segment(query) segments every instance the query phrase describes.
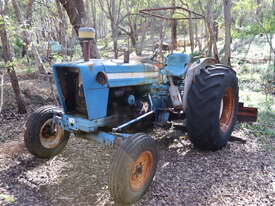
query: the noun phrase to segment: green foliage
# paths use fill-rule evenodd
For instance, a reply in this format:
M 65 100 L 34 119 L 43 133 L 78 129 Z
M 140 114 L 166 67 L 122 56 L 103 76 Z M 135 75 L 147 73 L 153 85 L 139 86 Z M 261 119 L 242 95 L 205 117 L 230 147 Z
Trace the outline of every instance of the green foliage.
M 0 194 L 0 199 L 2 199 L 10 203 L 15 203 L 16 201 L 12 196 L 1 193 Z
M 233 7 L 233 11 L 238 12 L 247 11 L 245 12 L 250 12 L 254 10 L 256 6 L 255 5 L 255 1 L 253 0 L 239 0 L 241 1 L 236 1 Z
M 275 102 L 273 97 L 269 97 L 268 101 L 262 102 L 262 103 L 258 105 L 258 111 L 259 111 L 258 115 L 258 119 L 256 123 L 242 123 L 241 127 L 248 129 L 256 136 L 257 136 L 262 144 L 267 147 L 272 147 L 271 140 L 272 142 L 271 138 L 275 138 L 275 128 L 274 124 L 275 120 L 275 111 L 273 107 Z M 275 148 L 271 148 L 274 149 L 275 149 Z
M 254 0 L 242 0 L 237 2 L 236 2 L 232 9 L 234 14 L 236 14 L 235 19 L 236 17 L 236 25 L 233 25 L 232 32 L 232 37 L 235 38 L 241 38 L 249 36 L 251 36 L 263 33 L 275 33 L 275 10 L 271 9 L 274 8 L 273 2 L 269 0 L 262 1 L 262 5 L 256 5 Z M 256 14 L 258 10 L 259 14 Z
M 272 92 L 274 92 L 274 79 L 274 66 L 273 64 L 269 64 L 268 66 L 263 69 L 260 73 L 261 84 L 262 90 L 266 96 L 267 95 L 272 94 Z
M 21 53 L 22 49 L 24 45 L 24 43 L 22 39 L 18 37 L 17 36 L 13 44 L 13 48 L 16 55 L 17 56 L 19 56 Z
M 56 53 L 52 55 L 52 58 L 54 62 L 62 62 L 64 58 L 64 57 Z
M 33 73 L 34 71 L 32 67 L 27 67 L 26 72 L 29 73 Z
M 275 138 L 275 124 L 274 126 L 275 118 L 275 101 L 274 94 L 272 94 L 272 89 L 273 71 L 274 65 L 267 65 L 269 64 L 258 66 L 260 65 L 243 64 L 240 71 L 238 73 L 239 82 L 240 90 L 240 101 L 245 103 L 245 105 L 258 108 L 258 119 L 256 123 L 242 123 L 241 126 L 242 128 L 251 132 L 256 136 L 257 136 L 262 144 L 267 147 L 272 147 L 271 138 Z

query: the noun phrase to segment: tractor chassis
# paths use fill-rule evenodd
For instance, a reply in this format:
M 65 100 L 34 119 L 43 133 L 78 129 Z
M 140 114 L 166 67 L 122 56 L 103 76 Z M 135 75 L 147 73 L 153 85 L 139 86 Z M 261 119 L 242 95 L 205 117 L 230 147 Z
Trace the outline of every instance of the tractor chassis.
M 112 132 L 97 131 L 99 127 L 107 125 L 116 118 L 111 117 L 113 116 L 95 120 L 89 120 L 78 117 L 65 114 L 61 111 L 53 111 L 54 113 L 53 117 L 52 126 L 51 125 L 52 131 L 55 127 L 55 124 L 59 124 L 61 127 L 69 132 L 73 132 L 77 138 L 78 137 L 91 140 L 95 140 L 100 143 L 111 145 L 115 143 L 117 137 L 122 138 L 123 140 L 133 135 L 134 134 L 122 133 L 121 134 L 121 130 L 147 117 L 152 115 L 156 112 L 152 109 L 152 110 L 135 118 L 120 125 L 112 129 Z M 153 108 L 153 102 L 149 93 L 148 97 L 150 101 L 150 108 Z

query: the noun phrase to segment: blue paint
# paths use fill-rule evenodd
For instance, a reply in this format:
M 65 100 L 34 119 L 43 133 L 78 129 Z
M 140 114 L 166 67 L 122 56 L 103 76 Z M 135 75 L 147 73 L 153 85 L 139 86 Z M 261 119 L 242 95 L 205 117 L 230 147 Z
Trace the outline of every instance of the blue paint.
M 157 122 L 161 123 L 162 124 L 166 123 L 169 119 L 170 115 L 171 114 L 167 111 L 159 111 L 156 116 L 157 116 Z
M 116 136 L 112 134 L 104 132 L 99 132 L 96 137 L 96 141 L 98 141 L 100 143 L 109 144 L 113 144 L 116 138 Z
M 53 69 L 59 97 L 62 105 L 66 112 L 66 107 L 60 84 L 59 80 L 57 76 L 57 70 L 60 68 L 72 68 L 79 69 L 80 73 L 80 77 L 83 83 L 83 87 L 89 120 L 93 120 L 106 117 L 107 113 L 108 100 L 109 94 L 109 88 L 115 87 L 130 86 L 151 84 L 158 81 L 158 77 L 152 78 L 151 77 L 145 78 L 109 79 L 107 84 L 103 85 L 99 84 L 96 80 L 96 75 L 100 72 L 104 72 L 108 74 L 127 73 L 135 73 L 154 72 L 155 68 L 153 67 L 146 66 L 143 64 L 121 64 L 112 61 L 94 60 L 89 61 L 91 62 L 85 63 L 82 61 L 72 62 L 74 63 L 57 64 L 53 65 Z
M 131 64 L 129 63 L 123 64 L 112 61 L 104 61 L 104 65 L 106 73 L 123 73 L 136 72 L 149 72 L 148 70 L 146 71 L 145 68 L 144 64 Z
M 136 101 L 135 98 L 135 96 L 133 95 L 129 95 L 127 100 L 129 105 L 134 105 Z
M 104 66 L 95 64 L 96 65 L 90 66 L 89 66 L 85 64 L 77 64 L 71 63 L 73 64 L 57 64 L 53 66 L 54 75 L 60 101 L 65 111 L 66 111 L 66 106 L 62 92 L 61 86 L 58 77 L 57 70 L 60 68 L 67 68 L 65 67 L 79 69 L 80 73 L 80 78 L 82 79 L 85 98 L 89 120 L 93 120 L 105 117 L 107 113 L 107 108 L 109 92 L 109 87 L 108 89 L 107 85 L 103 85 L 99 84 L 96 80 L 96 76 L 98 72 L 103 71 L 104 71 Z
M 107 74 L 130 73 L 137 73 L 156 72 L 154 67 L 145 66 L 144 64 L 122 64 L 116 63 L 112 61 L 107 61 L 105 62 L 104 63 L 105 71 Z M 141 78 L 132 78 L 128 77 L 124 79 L 120 78 L 118 79 L 109 79 L 108 82 L 109 87 L 114 87 L 131 86 L 140 85 L 151 84 L 158 81 L 158 77 L 150 78 L 151 77 Z
M 133 136 L 133 134 L 123 133 L 114 133 L 115 135 L 123 138 L 124 139 L 126 139 L 132 136 Z
M 112 144 L 117 136 L 128 138 L 133 134 L 97 132 L 98 128 L 105 126 L 108 124 L 107 110 L 109 97 L 109 92 L 110 88 L 140 85 L 144 85 L 151 88 L 151 97 L 150 101 L 151 105 L 151 111 L 136 118 L 124 124 L 117 128 L 118 130 L 143 118 L 156 112 L 156 115 L 161 115 L 155 119 L 162 122 L 169 119 L 169 113 L 167 112 L 157 111 L 160 109 L 167 108 L 167 103 L 169 100 L 168 84 L 164 84 L 160 74 L 159 76 L 152 77 L 145 75 L 156 71 L 156 68 L 142 64 L 121 64 L 116 61 L 92 60 L 89 62 L 78 61 L 73 63 L 57 64 L 53 65 L 54 78 L 56 83 L 59 98 L 65 112 L 58 121 L 63 128 L 68 131 L 73 132 L 81 131 L 89 133 L 95 133 L 97 141 L 105 143 Z M 66 113 L 66 107 L 65 102 L 57 72 L 60 68 L 64 69 L 69 68 L 74 68 L 79 70 L 80 80 L 83 85 L 83 90 L 87 107 L 88 119 L 77 116 L 73 116 Z M 185 72 L 186 67 L 182 67 L 190 60 L 182 54 L 175 54 L 168 56 L 167 65 L 164 69 L 164 74 L 180 75 Z M 104 72 L 111 77 L 113 73 L 113 78 L 108 79 L 107 84 L 103 85 L 99 84 L 96 80 L 97 72 Z M 136 96 L 130 95 L 127 100 L 130 105 L 134 104 L 136 100 Z M 124 79 L 125 73 L 135 73 L 137 77 L 133 78 L 126 76 Z M 172 62 L 173 58 L 177 60 L 177 65 Z M 123 78 L 119 77 L 120 73 Z M 144 74 L 145 77 L 140 77 Z M 186 61 L 183 61 L 184 57 Z
M 180 53 L 174 53 L 167 56 L 166 66 L 165 67 L 162 71 L 163 74 L 175 76 L 179 77 L 183 77 L 183 76 L 187 70 L 187 67 L 190 61 L 190 59 L 189 55 Z
M 58 96 L 59 101 L 62 106 L 63 110 L 67 111 L 66 110 L 66 107 L 64 97 L 61 89 L 60 82 L 58 78 L 57 69 L 55 65 L 53 65 L 53 73 L 55 84 L 57 88 Z
M 60 121 L 60 125 L 66 130 L 71 132 L 80 131 L 89 132 L 93 132 L 97 130 L 98 128 L 106 125 L 107 120 L 108 119 L 104 118 L 93 120 L 89 120 L 79 117 L 66 114 L 63 114 L 62 118 L 59 120 L 57 121 Z
M 117 87 L 132 86 L 143 85 L 147 84 L 151 84 L 157 81 L 156 79 L 152 79 L 138 78 L 135 78 L 131 79 L 113 79 L 108 81 L 109 86 L 112 87 Z

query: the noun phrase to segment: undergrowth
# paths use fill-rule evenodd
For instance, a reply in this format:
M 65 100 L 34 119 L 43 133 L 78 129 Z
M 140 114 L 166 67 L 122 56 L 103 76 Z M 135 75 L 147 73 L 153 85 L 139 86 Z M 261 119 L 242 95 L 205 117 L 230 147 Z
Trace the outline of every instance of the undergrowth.
M 247 129 L 251 132 L 258 137 L 260 143 L 265 147 L 273 150 L 275 149 L 273 144 L 275 137 L 275 92 L 274 88 L 275 84 L 274 79 L 274 70 L 273 72 L 274 65 L 267 64 L 261 65 L 244 64 L 239 67 L 238 73 L 240 92 L 240 101 L 245 103 L 245 106 L 254 107 L 258 107 L 258 117 L 257 122 L 253 123 L 242 123 L 240 128 Z

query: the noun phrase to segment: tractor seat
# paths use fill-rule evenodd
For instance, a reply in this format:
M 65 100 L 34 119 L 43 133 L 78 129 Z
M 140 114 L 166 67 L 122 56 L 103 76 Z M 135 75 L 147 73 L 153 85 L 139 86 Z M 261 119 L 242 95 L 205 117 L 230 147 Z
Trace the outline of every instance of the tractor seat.
M 164 74 L 178 77 L 182 77 L 185 73 L 187 69 L 187 67 L 190 61 L 190 59 L 189 55 L 181 53 L 174 53 L 169 55 L 168 54 L 166 61 L 166 65 L 162 71 Z

